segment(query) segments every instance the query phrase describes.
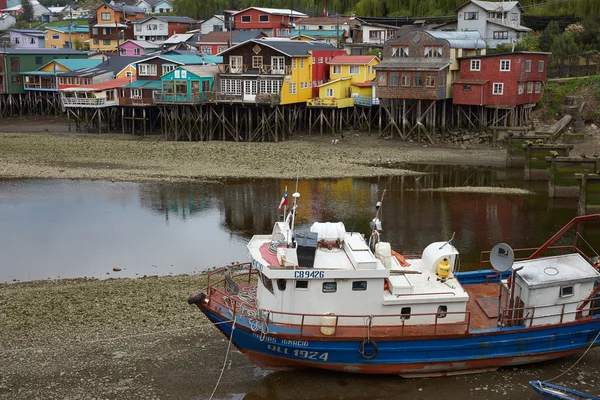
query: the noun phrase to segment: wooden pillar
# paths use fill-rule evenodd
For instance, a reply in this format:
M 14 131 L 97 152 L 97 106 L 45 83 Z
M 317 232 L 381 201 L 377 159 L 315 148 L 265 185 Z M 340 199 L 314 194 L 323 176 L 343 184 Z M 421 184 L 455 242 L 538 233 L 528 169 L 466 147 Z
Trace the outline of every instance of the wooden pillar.
M 578 215 L 585 215 L 586 213 L 586 208 L 587 186 L 587 179 L 588 171 L 584 170 L 583 174 L 576 174 L 581 177 L 580 190 L 578 204 Z
M 550 175 L 548 183 L 548 197 L 552 198 L 555 197 L 555 187 L 556 165 L 556 158 L 554 157 L 550 157 L 550 166 L 549 164 Z

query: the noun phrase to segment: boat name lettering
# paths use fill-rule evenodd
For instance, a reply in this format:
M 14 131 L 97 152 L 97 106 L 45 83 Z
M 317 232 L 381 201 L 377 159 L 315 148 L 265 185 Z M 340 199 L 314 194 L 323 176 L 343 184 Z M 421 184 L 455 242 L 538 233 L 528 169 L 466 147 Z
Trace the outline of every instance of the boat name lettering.
M 267 347 L 268 350 L 281 354 L 308 360 L 321 361 L 327 361 L 329 356 L 328 352 L 321 352 L 305 350 L 290 349 L 286 347 L 277 346 L 272 344 L 268 344 Z
M 299 271 L 295 271 L 294 274 L 294 278 L 297 279 L 320 278 L 324 278 L 326 276 L 325 275 L 324 271 L 315 271 L 301 270 Z
M 262 341 L 277 343 L 277 339 L 272 337 L 266 336 L 260 337 L 262 336 L 256 333 L 253 333 L 253 337 Z
M 264 270 L 263 269 L 263 265 L 261 263 L 254 259 L 252 259 L 252 267 L 260 271 Z
M 281 339 L 281 344 L 298 346 L 303 347 L 308 347 L 308 341 L 294 340 Z

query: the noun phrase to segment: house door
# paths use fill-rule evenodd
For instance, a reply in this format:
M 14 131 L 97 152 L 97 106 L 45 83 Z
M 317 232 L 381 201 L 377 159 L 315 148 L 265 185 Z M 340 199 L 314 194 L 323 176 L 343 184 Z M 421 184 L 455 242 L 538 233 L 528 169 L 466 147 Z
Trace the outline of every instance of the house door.
M 255 99 L 257 92 L 257 81 L 255 80 L 245 80 L 244 83 L 244 91 L 243 100 L 246 101 L 255 101 Z
M 191 82 L 192 84 L 191 86 L 192 90 L 192 94 L 199 94 L 199 81 L 193 81 Z

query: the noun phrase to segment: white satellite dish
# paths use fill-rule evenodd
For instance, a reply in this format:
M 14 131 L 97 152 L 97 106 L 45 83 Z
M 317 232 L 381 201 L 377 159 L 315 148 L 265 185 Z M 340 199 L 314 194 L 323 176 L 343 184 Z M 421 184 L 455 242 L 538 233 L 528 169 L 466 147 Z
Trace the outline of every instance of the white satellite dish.
M 499 272 L 503 272 L 509 270 L 513 266 L 514 260 L 514 253 L 512 248 L 508 245 L 504 243 L 499 243 L 492 248 L 490 255 L 490 261 L 493 268 Z

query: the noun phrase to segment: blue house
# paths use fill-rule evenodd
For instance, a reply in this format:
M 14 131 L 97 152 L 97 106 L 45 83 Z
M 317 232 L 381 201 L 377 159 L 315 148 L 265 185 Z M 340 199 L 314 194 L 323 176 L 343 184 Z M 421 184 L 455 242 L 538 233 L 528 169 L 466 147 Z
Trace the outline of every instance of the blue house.
M 219 70 L 217 65 L 190 65 L 179 67 L 161 77 L 161 91 L 155 93 L 155 103 L 191 103 L 195 104 L 212 100 L 210 93 L 212 89 Z

